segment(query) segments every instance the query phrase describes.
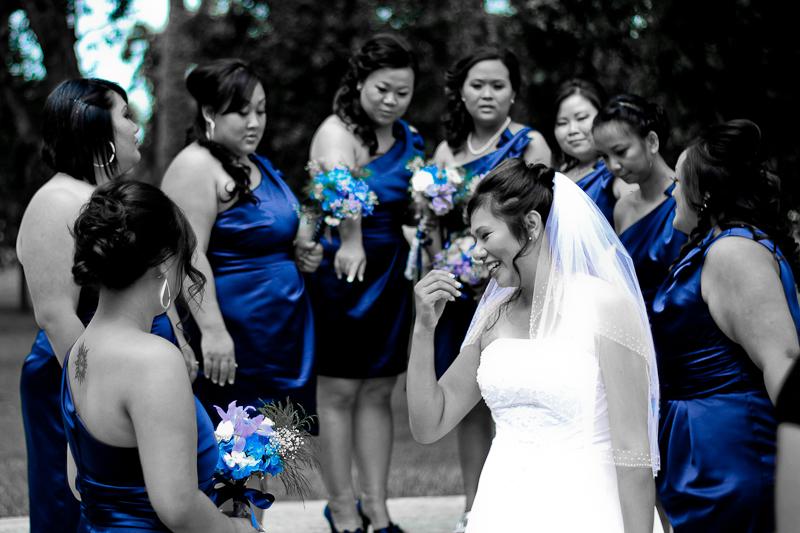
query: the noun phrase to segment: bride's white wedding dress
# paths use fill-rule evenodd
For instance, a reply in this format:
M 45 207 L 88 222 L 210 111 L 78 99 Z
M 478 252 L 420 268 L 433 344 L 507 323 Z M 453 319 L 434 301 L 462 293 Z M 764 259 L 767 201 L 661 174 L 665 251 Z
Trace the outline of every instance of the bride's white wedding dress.
M 574 338 L 535 339 L 500 338 L 493 341 L 482 351 L 477 377 L 482 396 L 490 409 L 496 426 L 496 433 L 481 475 L 477 495 L 468 521 L 467 533 L 524 532 L 624 532 L 613 458 L 605 391 L 593 343 L 580 342 Z

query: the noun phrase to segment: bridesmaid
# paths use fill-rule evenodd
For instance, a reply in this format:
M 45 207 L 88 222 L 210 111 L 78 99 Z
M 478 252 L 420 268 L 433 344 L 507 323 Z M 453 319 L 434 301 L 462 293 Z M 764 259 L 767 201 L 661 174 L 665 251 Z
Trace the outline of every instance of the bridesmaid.
M 578 78 L 564 81 L 557 90 L 555 99 L 556 119 L 554 135 L 561 153 L 561 160 L 558 165 L 559 170 L 577 183 L 598 206 L 612 226 L 614 207 L 619 198 L 635 189 L 613 175 L 602 159 L 598 157 L 591 131 L 594 118 L 605 102 L 605 94 L 600 86 L 590 81 Z
M 34 195 L 24 212 L 17 241 L 17 256 L 23 267 L 30 292 L 37 324 L 41 328 L 23 365 L 20 383 L 21 404 L 27 451 L 30 533 L 71 532 L 77 528 L 80 506 L 70 492 L 66 478 L 66 439 L 59 409 L 62 361 L 71 345 L 82 333 L 97 306 L 97 293 L 92 289 L 76 285 L 70 273 L 74 243 L 70 230 L 81 208 L 88 200 L 95 186 L 117 178 L 131 170 L 140 159 L 136 135 L 138 128 L 129 110 L 125 91 L 115 83 L 99 79 L 76 79 L 63 82 L 48 96 L 43 113 L 44 134 L 42 155 L 45 163 L 56 172 Z M 172 327 L 163 313 L 153 321 L 153 332 L 174 341 Z
M 592 132 L 595 148 L 601 155 L 614 176 L 628 184 L 639 186 L 636 190 L 619 199 L 614 208 L 614 228 L 632 258 L 645 303 L 649 313 L 655 292 L 667 276 L 669 269 L 687 240 L 686 235 L 673 227 L 675 204 L 672 194 L 674 187 L 674 172 L 663 159 L 659 149 L 668 138 L 667 122 L 662 108 L 634 95 L 620 95 L 611 99 L 594 118 Z
M 230 518 L 220 513 L 211 499 L 215 482 L 213 475 L 219 455 L 212 422 L 194 396 L 177 347 L 147 332 L 154 316 L 169 309 L 173 294 L 179 294 L 184 275 L 192 282 L 187 292 L 194 295 L 202 291 L 203 276 L 190 264 L 196 241 L 183 214 L 158 188 L 144 183 L 116 181 L 99 187 L 74 223 L 75 250 L 72 274 L 77 284 L 99 289 L 99 301 L 96 313 L 65 359 L 60 404 L 70 450 L 69 475 L 81 497 L 81 517 L 78 533 L 213 531 L 245 532 L 254 530 L 247 518 Z
M 353 55 L 333 102 L 334 113 L 325 119 L 314 134 L 309 157 L 326 168 L 336 165 L 367 171 L 369 187 L 380 199 L 373 214 L 360 220 L 345 220 L 323 243 L 325 250 L 320 270 L 311 279 L 316 324 L 319 382 L 318 390 L 322 473 L 330 504 L 324 511 L 332 531 L 357 531 L 371 523 L 375 532 L 396 533 L 402 530 L 390 520 L 386 505 L 388 476 L 393 437 L 393 426 L 390 398 L 398 375 L 405 371 L 411 316 L 411 283 L 403 275 L 409 249 L 401 229 L 409 201 L 408 191 L 411 174 L 406 167 L 410 160 L 422 154 L 422 140 L 415 130 L 401 119 L 412 99 L 418 62 L 409 45 L 399 37 L 382 33 L 370 39 Z M 354 456 L 359 474 L 361 506 L 358 511 L 350 468 Z
M 654 299 L 651 320 L 658 353 L 662 401 L 660 427 L 661 471 L 656 483 L 663 506 L 676 532 L 766 532 L 774 530 L 774 482 L 776 435 L 774 400 L 792 361 L 800 354 L 798 339 L 800 316 L 795 281 L 800 269 L 796 248 L 779 211 L 780 190 L 777 178 L 765 170 L 760 157 L 761 139 L 760 129 L 748 120 L 735 120 L 709 128 L 682 153 L 677 164 L 675 227 L 688 234 L 690 239 Z
M 178 154 L 167 170 L 161 187 L 185 212 L 199 241 L 196 267 L 210 280 L 202 304 L 191 311 L 200 330 L 204 373 L 207 380 L 198 387 L 198 396 L 214 420 L 213 405 L 225 406 L 235 399 L 241 405 L 258 406 L 264 401 L 289 399 L 310 414 L 315 414 L 314 340 L 312 312 L 301 272 L 313 272 L 321 258 L 321 248 L 301 233 L 296 198 L 270 161 L 254 153 L 263 136 L 266 122 L 266 95 L 264 85 L 249 64 L 237 59 L 224 59 L 194 68 L 185 82 L 198 107 L 192 133 L 195 139 Z
M 438 147 L 433 158 L 438 166 L 462 166 L 469 176 L 483 176 L 507 158 L 523 157 L 529 163 L 551 164 L 551 151 L 542 135 L 528 126 L 513 122 L 509 114 L 521 84 L 520 68 L 517 58 L 510 50 L 487 47 L 478 49 L 458 60 L 446 74 L 445 93 L 447 100 L 447 110 L 444 120 L 446 139 Z M 490 413 L 482 401 L 458 425 L 459 451 L 466 502 L 464 514 L 456 525 L 455 532 L 464 532 L 476 492 L 479 476 L 491 444 L 492 430 Z M 476 294 L 470 294 L 447 306 L 435 331 L 435 363 L 437 379 L 441 377 L 456 358 L 477 305 Z M 467 232 L 462 210 L 452 212 L 439 221 L 440 229 L 438 237 L 427 251 L 431 256 L 439 251 L 437 244 L 442 242 L 446 247 L 457 234 Z

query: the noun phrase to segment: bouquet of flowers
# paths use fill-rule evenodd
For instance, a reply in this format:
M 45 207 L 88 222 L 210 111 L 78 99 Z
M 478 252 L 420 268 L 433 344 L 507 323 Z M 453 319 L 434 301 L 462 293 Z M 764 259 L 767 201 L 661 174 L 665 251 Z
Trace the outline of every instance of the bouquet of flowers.
M 446 244 L 442 252 L 435 255 L 433 262 L 433 268 L 450 272 L 461 282 L 471 287 L 476 288 L 483 284 L 489 274 L 481 264 L 477 264 L 473 261 L 471 252 L 475 245 L 475 239 L 470 235 L 465 233 L 451 238 L 450 242 Z
M 355 219 L 372 214 L 374 208 L 378 203 L 377 195 L 370 189 L 365 179 L 365 175 L 354 174 L 351 170 L 343 166 L 337 166 L 325 172 L 318 163 L 311 161 L 308 165 L 308 170 L 312 173 L 313 177 L 309 187 L 309 198 L 312 204 L 312 213 L 317 220 L 315 230 L 314 241 L 318 240 L 322 222 L 331 227 L 337 227 L 343 219 Z
M 304 495 L 309 491 L 310 486 L 303 472 L 304 468 L 317 466 L 308 435 L 311 420 L 302 410 L 298 411 L 287 399 L 286 404 L 276 403 L 266 404 L 258 410 L 251 406 L 238 406 L 235 400 L 228 405 L 227 411 L 215 406 L 221 419 L 215 431 L 219 453 L 214 478 L 223 485 L 215 493 L 215 503 L 219 505 L 232 498 L 235 505 L 249 506 L 252 526 L 260 531 L 260 526 L 255 516 L 254 507 L 268 509 L 275 499 L 271 494 L 246 487 L 247 481 L 254 476 L 262 480 L 269 476 L 279 476 L 288 492 Z M 260 414 L 251 417 L 256 411 Z

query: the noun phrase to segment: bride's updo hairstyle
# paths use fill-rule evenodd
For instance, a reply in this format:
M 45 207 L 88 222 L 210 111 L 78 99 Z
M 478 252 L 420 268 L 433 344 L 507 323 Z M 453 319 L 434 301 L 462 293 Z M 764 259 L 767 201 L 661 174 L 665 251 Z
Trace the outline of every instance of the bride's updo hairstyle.
M 349 60 L 349 66 L 334 97 L 333 112 L 346 124 L 352 127 L 354 133 L 368 149 L 370 155 L 376 155 L 378 144 L 373 123 L 361 106 L 359 85 L 363 83 L 370 74 L 381 69 L 401 69 L 410 68 L 414 73 L 415 83 L 418 75 L 418 62 L 410 45 L 401 37 L 390 34 L 378 34 L 367 41 Z
M 96 189 L 76 220 L 73 229 L 75 248 L 72 276 L 78 285 L 115 290 L 126 289 L 149 270 L 174 257 L 180 266 L 180 279 L 187 275 L 192 282 L 189 292 L 193 297 L 201 292 L 206 277 L 192 265 L 191 259 L 196 247 L 196 238 L 187 220 L 179 208 L 158 188 L 142 182 L 117 180 L 103 184 Z M 180 288 L 172 288 L 173 294 L 180 294 Z
M 228 200 L 237 198 L 256 203 L 257 200 L 250 189 L 249 174 L 249 167 L 227 148 L 207 137 L 207 123 L 202 112 L 202 107 L 208 107 L 218 114 L 225 114 L 239 112 L 249 105 L 255 88 L 259 83 L 266 88 L 256 71 L 247 63 L 239 59 L 220 59 L 194 68 L 186 77 L 186 87 L 196 102 L 197 106 L 194 123 L 187 136 L 187 143 L 194 141 L 208 149 L 211 154 L 220 161 L 225 171 L 234 181 Z

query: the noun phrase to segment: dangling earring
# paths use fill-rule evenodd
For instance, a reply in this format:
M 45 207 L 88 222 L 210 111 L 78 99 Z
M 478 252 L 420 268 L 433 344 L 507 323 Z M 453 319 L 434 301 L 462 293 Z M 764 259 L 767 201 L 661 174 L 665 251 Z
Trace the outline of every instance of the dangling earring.
M 170 306 L 172 300 L 170 287 L 167 279 L 165 278 L 161 288 L 160 295 L 160 303 L 165 313 Z
M 114 143 L 110 141 L 108 141 L 111 149 L 111 155 L 109 159 L 106 163 L 93 163 L 93 166 L 100 168 L 108 167 L 109 166 L 114 162 L 116 154 L 116 151 Z
M 215 124 L 213 120 L 207 118 L 206 121 L 206 129 L 205 133 L 207 141 L 213 141 L 215 129 Z

